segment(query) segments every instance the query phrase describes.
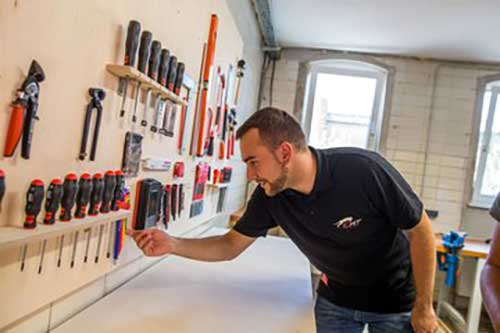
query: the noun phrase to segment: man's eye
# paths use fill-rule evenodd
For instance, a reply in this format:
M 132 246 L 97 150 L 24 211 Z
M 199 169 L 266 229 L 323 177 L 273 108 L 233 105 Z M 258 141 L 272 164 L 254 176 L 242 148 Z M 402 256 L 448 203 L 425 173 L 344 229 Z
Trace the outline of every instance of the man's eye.
M 251 164 L 254 168 L 255 167 L 258 165 L 258 161 L 252 161 Z

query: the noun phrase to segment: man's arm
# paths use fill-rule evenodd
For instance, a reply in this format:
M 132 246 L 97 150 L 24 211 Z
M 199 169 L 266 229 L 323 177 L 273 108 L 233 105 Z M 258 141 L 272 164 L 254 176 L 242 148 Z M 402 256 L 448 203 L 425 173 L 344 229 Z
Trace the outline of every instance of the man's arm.
M 416 300 L 412 313 L 412 325 L 415 332 L 434 332 L 437 323 L 435 314 L 433 308 L 433 293 L 435 276 L 436 262 L 436 253 L 435 240 L 430 220 L 423 209 L 421 220 L 414 228 L 409 231 L 410 249 L 412 266 L 417 292 Z
M 203 261 L 224 261 L 234 259 L 254 242 L 257 238 L 248 237 L 236 231 L 232 230 L 223 235 L 194 239 L 173 237 L 162 231 L 157 229 L 146 229 L 148 230 L 136 231 L 127 230 L 127 234 L 133 237 L 139 248 L 148 256 L 159 256 L 167 254 L 173 254 L 187 258 Z
M 481 281 L 481 286 L 484 304 L 489 314 L 495 330 L 495 332 L 500 332 L 500 224 L 496 224 L 490 251 L 486 264 L 482 272 Z

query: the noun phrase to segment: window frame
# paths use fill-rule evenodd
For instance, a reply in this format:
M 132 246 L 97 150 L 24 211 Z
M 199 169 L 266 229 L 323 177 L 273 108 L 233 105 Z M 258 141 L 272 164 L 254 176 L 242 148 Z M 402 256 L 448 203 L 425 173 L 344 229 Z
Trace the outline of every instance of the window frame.
M 388 73 L 382 69 L 374 69 L 372 64 L 354 61 L 331 60 L 311 66 L 308 76 L 305 95 L 306 99 L 304 116 L 302 121 L 305 129 L 308 142 L 310 138 L 314 104 L 317 81 L 318 74 L 328 74 L 366 78 L 371 78 L 376 80 L 375 94 L 372 109 L 368 132 L 366 149 L 380 151 L 380 144 L 382 136 L 382 124 L 385 98 L 384 93 L 386 89 Z
M 476 160 L 478 160 L 477 165 L 477 175 L 475 170 L 473 170 L 473 178 L 475 173 L 475 179 L 473 180 L 472 197 L 469 205 L 474 207 L 487 208 L 491 207 L 496 195 L 482 195 L 481 190 L 484 180 L 484 176 L 491 137 L 494 117 L 495 116 L 496 106 L 500 93 L 500 86 L 486 86 L 481 96 L 481 107 L 479 110 L 479 124 L 477 133 L 476 156 L 475 154 L 474 167 L 476 164 Z M 482 146 L 479 148 L 479 141 L 481 128 L 482 110 L 485 95 L 487 91 L 491 91 L 490 104 L 488 108 L 485 129 Z

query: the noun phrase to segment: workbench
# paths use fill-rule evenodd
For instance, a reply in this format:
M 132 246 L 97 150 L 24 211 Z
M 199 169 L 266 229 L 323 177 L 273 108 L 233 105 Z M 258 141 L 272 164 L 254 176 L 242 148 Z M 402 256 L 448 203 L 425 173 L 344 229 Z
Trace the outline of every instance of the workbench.
M 315 327 L 313 308 L 313 296 L 309 262 L 289 240 L 275 237 L 259 238 L 259 239 L 235 260 L 227 262 L 208 263 L 195 261 L 173 256 L 168 257 L 115 291 L 75 316 L 51 332 L 70 333 L 97 331 L 103 333 L 153 332 L 186 333 L 214 332 L 221 333 L 256 333 L 314 333 Z M 215 234 L 224 233 L 225 229 L 216 229 Z
M 476 333 L 478 332 L 482 303 L 482 297 L 480 287 L 480 276 L 486 261 L 490 249 L 490 245 L 481 240 L 471 239 L 466 238 L 465 241 L 464 246 L 459 255 L 464 258 L 471 258 L 476 261 L 476 265 L 473 281 L 473 287 L 468 306 L 468 312 L 466 320 L 466 333 Z M 436 244 L 437 252 L 445 253 L 446 249 L 442 245 L 442 241 L 441 236 L 436 236 Z

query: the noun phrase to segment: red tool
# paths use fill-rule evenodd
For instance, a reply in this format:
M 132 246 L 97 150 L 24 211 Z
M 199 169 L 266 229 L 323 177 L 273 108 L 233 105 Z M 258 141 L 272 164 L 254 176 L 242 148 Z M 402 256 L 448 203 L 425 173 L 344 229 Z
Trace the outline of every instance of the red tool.
M 184 177 L 184 163 L 179 161 L 175 163 L 174 166 L 173 174 L 174 178 L 180 178 Z
M 217 32 L 218 21 L 218 17 L 212 13 L 207 48 L 206 60 L 204 65 L 203 80 L 203 88 L 201 92 L 201 97 L 199 125 L 199 131 L 197 141 L 197 149 L 196 156 L 203 156 L 204 150 L 205 135 L 204 131 L 206 126 L 205 122 L 206 112 L 208 105 L 208 96 L 209 80 L 214 60 Z
M 98 215 L 99 209 L 99 205 L 101 204 L 104 187 L 104 182 L 103 177 L 101 173 L 95 173 L 92 179 L 92 190 L 90 198 L 89 210 L 88 212 L 89 216 L 93 216 Z
M 87 206 L 90 200 L 92 189 L 92 180 L 90 174 L 85 173 L 81 175 L 79 182 L 77 195 L 76 200 L 76 205 L 77 207 L 75 213 L 75 217 L 80 219 L 86 217 Z
M 195 107 L 195 114 L 191 137 L 191 142 L 189 154 L 190 155 L 196 154 L 197 148 L 198 139 L 200 129 L 199 124 L 199 119 L 201 111 L 200 108 L 200 98 L 203 75 L 204 65 L 206 60 L 206 56 L 207 44 L 204 42 L 202 55 L 201 60 L 200 70 L 197 88 L 196 94 Z
M 69 173 L 71 174 L 66 175 L 65 179 L 63 183 L 63 195 L 61 203 L 61 207 L 60 220 L 64 222 L 67 222 L 71 220 L 71 211 L 74 205 L 78 189 L 77 179 L 77 175 L 73 173 Z
M 37 115 L 38 107 L 38 100 L 40 89 L 39 83 L 44 81 L 45 75 L 40 65 L 34 59 L 30 66 L 29 72 L 20 89 L 17 90 L 17 98 L 12 104 L 12 111 L 4 151 L 4 157 L 12 157 L 22 135 L 22 147 L 21 156 L 28 160 L 30 156 L 31 145 L 34 127 L 34 121 L 38 119 Z
M 113 211 L 117 211 L 120 209 L 119 205 L 120 199 L 121 201 L 122 192 L 125 186 L 124 177 L 124 173 L 120 170 L 115 171 L 116 186 L 114 192 L 113 199 L 111 205 L 111 210 Z
M 218 183 L 219 181 L 219 177 L 220 171 L 218 169 L 214 169 L 213 172 L 213 183 L 214 185 Z
M 56 213 L 60 206 L 63 194 L 63 190 L 62 181 L 58 178 L 52 180 L 47 191 L 45 206 L 45 213 L 44 224 L 54 224 L 55 222 Z
M 44 195 L 44 185 L 43 181 L 37 179 L 33 180 L 27 193 L 25 210 L 26 218 L 24 224 L 24 228 L 31 229 L 35 228 L 37 223 L 36 220 L 37 216 L 40 212 Z
M 115 174 L 113 171 L 109 170 L 105 172 L 104 183 L 104 188 L 101 207 L 100 208 L 100 212 L 103 213 L 108 213 L 110 210 L 110 204 L 112 199 L 113 199 L 116 182 Z

